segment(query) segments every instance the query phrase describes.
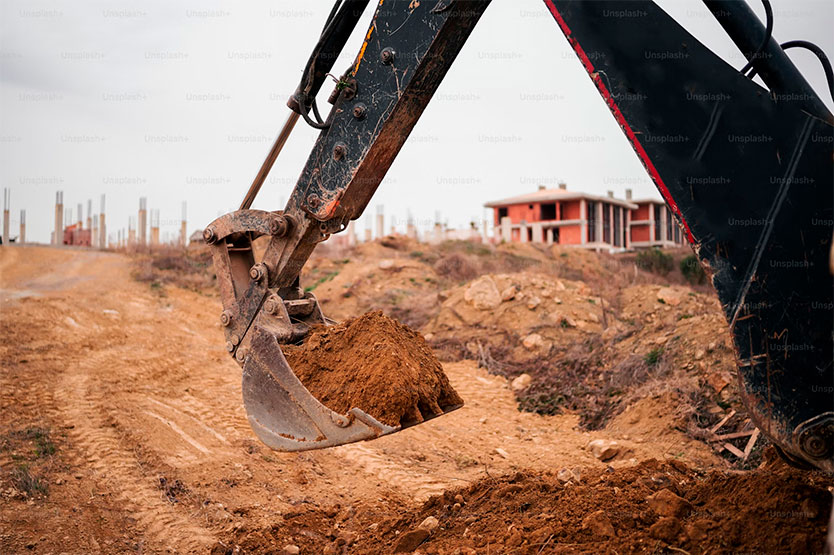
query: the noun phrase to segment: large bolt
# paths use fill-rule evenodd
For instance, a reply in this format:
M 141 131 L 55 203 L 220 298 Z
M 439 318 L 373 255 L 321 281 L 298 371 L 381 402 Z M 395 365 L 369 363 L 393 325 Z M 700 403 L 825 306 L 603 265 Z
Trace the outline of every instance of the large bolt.
M 245 349 L 240 349 L 235 353 L 235 358 L 237 361 L 242 363 L 245 362 L 246 356 L 248 355 L 248 351 Z
M 279 304 L 280 301 L 274 297 L 269 297 L 264 304 L 264 311 L 268 314 L 273 315 L 278 312 Z
M 217 238 L 214 229 L 211 227 L 207 227 L 203 232 L 203 237 L 205 242 L 210 245 L 216 242 Z
M 830 429 L 826 430 L 825 428 L 817 427 L 817 429 L 810 429 L 802 433 L 800 437 L 800 444 L 803 451 L 810 456 L 814 458 L 825 458 L 831 455 L 834 450 L 834 442 L 832 442 L 832 434 Z
M 234 345 L 237 346 L 240 342 L 240 338 L 237 334 L 233 334 L 230 338 L 230 342 Z
M 259 281 L 263 280 L 266 275 L 266 269 L 262 262 L 251 267 L 249 274 L 252 280 Z
M 306 200 L 308 205 L 310 209 L 314 210 L 318 209 L 321 204 L 321 200 L 319 196 L 314 193 L 310 193 L 312 194 L 308 195 Z
M 366 115 L 367 111 L 367 107 L 362 103 L 357 103 L 353 109 L 353 116 L 357 119 L 364 119 Z
M 391 47 L 386 47 L 381 51 L 380 58 L 383 64 L 387 65 L 393 63 L 395 56 L 395 52 Z
M 228 311 L 223 311 L 220 316 L 220 320 L 222 325 L 225 327 L 229 326 L 231 324 L 232 318 L 231 313 Z
M 287 232 L 289 227 L 288 222 L 286 217 L 280 215 L 273 218 L 269 221 L 269 230 L 271 235 L 278 237 L 284 236 Z
M 233 352 L 235 348 L 234 344 L 230 341 L 229 340 L 226 344 L 226 348 L 229 353 Z
M 342 143 L 338 143 L 334 146 L 333 153 L 333 159 L 337 161 L 342 159 L 347 154 L 347 150 L 346 146 Z

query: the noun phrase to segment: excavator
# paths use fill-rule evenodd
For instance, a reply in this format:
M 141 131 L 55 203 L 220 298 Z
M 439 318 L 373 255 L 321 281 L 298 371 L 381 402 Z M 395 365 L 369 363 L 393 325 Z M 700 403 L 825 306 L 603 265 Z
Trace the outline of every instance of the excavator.
M 718 294 L 734 342 L 738 391 L 753 421 L 786 460 L 797 466 L 834 472 L 834 291 L 832 249 L 834 219 L 834 117 L 785 52 L 792 48 L 808 48 L 820 59 L 830 92 L 834 87 L 831 65 L 819 47 L 802 39 L 779 44 L 773 37 L 774 17 L 769 0 L 763 0 L 767 19 L 764 24 L 744 0 L 703 0 L 705 6 L 748 61 L 742 68 L 733 67 L 706 47 L 652 1 L 543 0 L 547 8 L 676 219 Z M 357 407 L 342 415 L 330 410 L 310 394 L 287 363 L 280 345 L 301 342 L 314 325 L 328 324 L 314 295 L 301 287 L 299 274 L 316 246 L 360 216 L 491 0 L 379 0 L 355 61 L 337 78 L 330 72 L 370 0 L 338 0 L 332 9 L 295 90 L 288 100 L 289 116 L 237 211 L 220 216 L 203 230 L 212 253 L 223 309 L 220 316 L 228 352 L 242 368 L 242 394 L 248 418 L 256 436 L 271 449 L 297 452 L 381 437 L 412 425 L 387 426 Z M 274 211 L 251 209 L 253 201 L 299 118 L 320 132 L 284 209 Z M 327 82 L 335 82 L 326 119 L 321 116 L 316 97 Z M 269 243 L 258 261 L 252 243 L 261 236 Z M 440 414 L 424 414 L 423 422 L 457 407 L 441 407 Z

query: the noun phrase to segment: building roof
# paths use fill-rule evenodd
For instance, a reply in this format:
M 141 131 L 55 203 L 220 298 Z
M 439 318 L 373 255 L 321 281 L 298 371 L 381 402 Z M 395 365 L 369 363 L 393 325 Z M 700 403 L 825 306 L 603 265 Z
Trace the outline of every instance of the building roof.
M 606 202 L 622 206 L 631 209 L 639 208 L 634 202 L 606 196 L 599 196 L 586 193 L 569 191 L 565 189 L 554 188 L 556 189 L 541 189 L 534 192 L 485 203 L 485 207 L 492 208 L 512 205 L 527 204 L 538 202 L 561 201 L 585 199 L 585 200 Z

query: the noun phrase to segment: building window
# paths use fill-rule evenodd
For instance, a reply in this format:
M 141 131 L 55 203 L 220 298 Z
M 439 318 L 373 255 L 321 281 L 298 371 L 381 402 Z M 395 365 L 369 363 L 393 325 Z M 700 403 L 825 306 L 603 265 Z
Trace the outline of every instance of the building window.
M 654 241 L 661 241 L 661 210 L 662 206 L 654 203 L 653 208 L 654 230 Z
M 508 216 L 508 208 L 506 207 L 501 207 L 497 209 L 498 219 L 498 223 L 500 224 L 503 218 Z
M 611 205 L 607 203 L 602 203 L 602 207 L 603 237 L 603 242 L 610 244 L 611 242 L 611 221 L 610 209 Z
M 540 220 L 544 221 L 549 220 L 556 220 L 556 203 L 550 203 L 548 204 L 541 204 L 540 207 L 541 211 Z
M 622 246 L 621 219 L 621 207 L 616 206 L 614 209 L 614 217 L 613 221 L 614 233 L 614 246 Z
M 596 211 L 597 207 L 597 203 L 589 200 L 586 204 L 587 216 L 587 240 L 590 244 L 597 240 L 596 235 L 596 229 L 597 217 Z

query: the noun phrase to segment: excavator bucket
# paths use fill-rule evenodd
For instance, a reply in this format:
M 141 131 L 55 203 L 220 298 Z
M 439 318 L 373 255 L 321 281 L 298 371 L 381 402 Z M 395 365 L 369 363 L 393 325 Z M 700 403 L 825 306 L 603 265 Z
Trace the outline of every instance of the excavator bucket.
M 291 369 L 281 349 L 281 344 L 300 343 L 313 326 L 329 325 L 333 322 L 324 317 L 315 296 L 299 287 L 297 278 L 287 287 L 270 286 L 277 276 L 270 276 L 269 265 L 255 262 L 251 242 L 262 235 L 283 236 L 297 226 L 290 217 L 280 213 L 255 210 L 240 210 L 220 217 L 207 227 L 203 235 L 212 250 L 213 260 L 224 309 L 220 319 L 227 339 L 226 348 L 242 368 L 242 395 L 250 425 L 260 440 L 273 449 L 281 451 L 300 451 L 330 447 L 375 438 L 392 433 L 455 410 L 462 405 L 440 407 L 441 414 L 424 414 L 419 422 L 405 422 L 397 426 L 383 424 L 360 408 L 352 408 L 344 415 L 327 408 L 312 395 Z

